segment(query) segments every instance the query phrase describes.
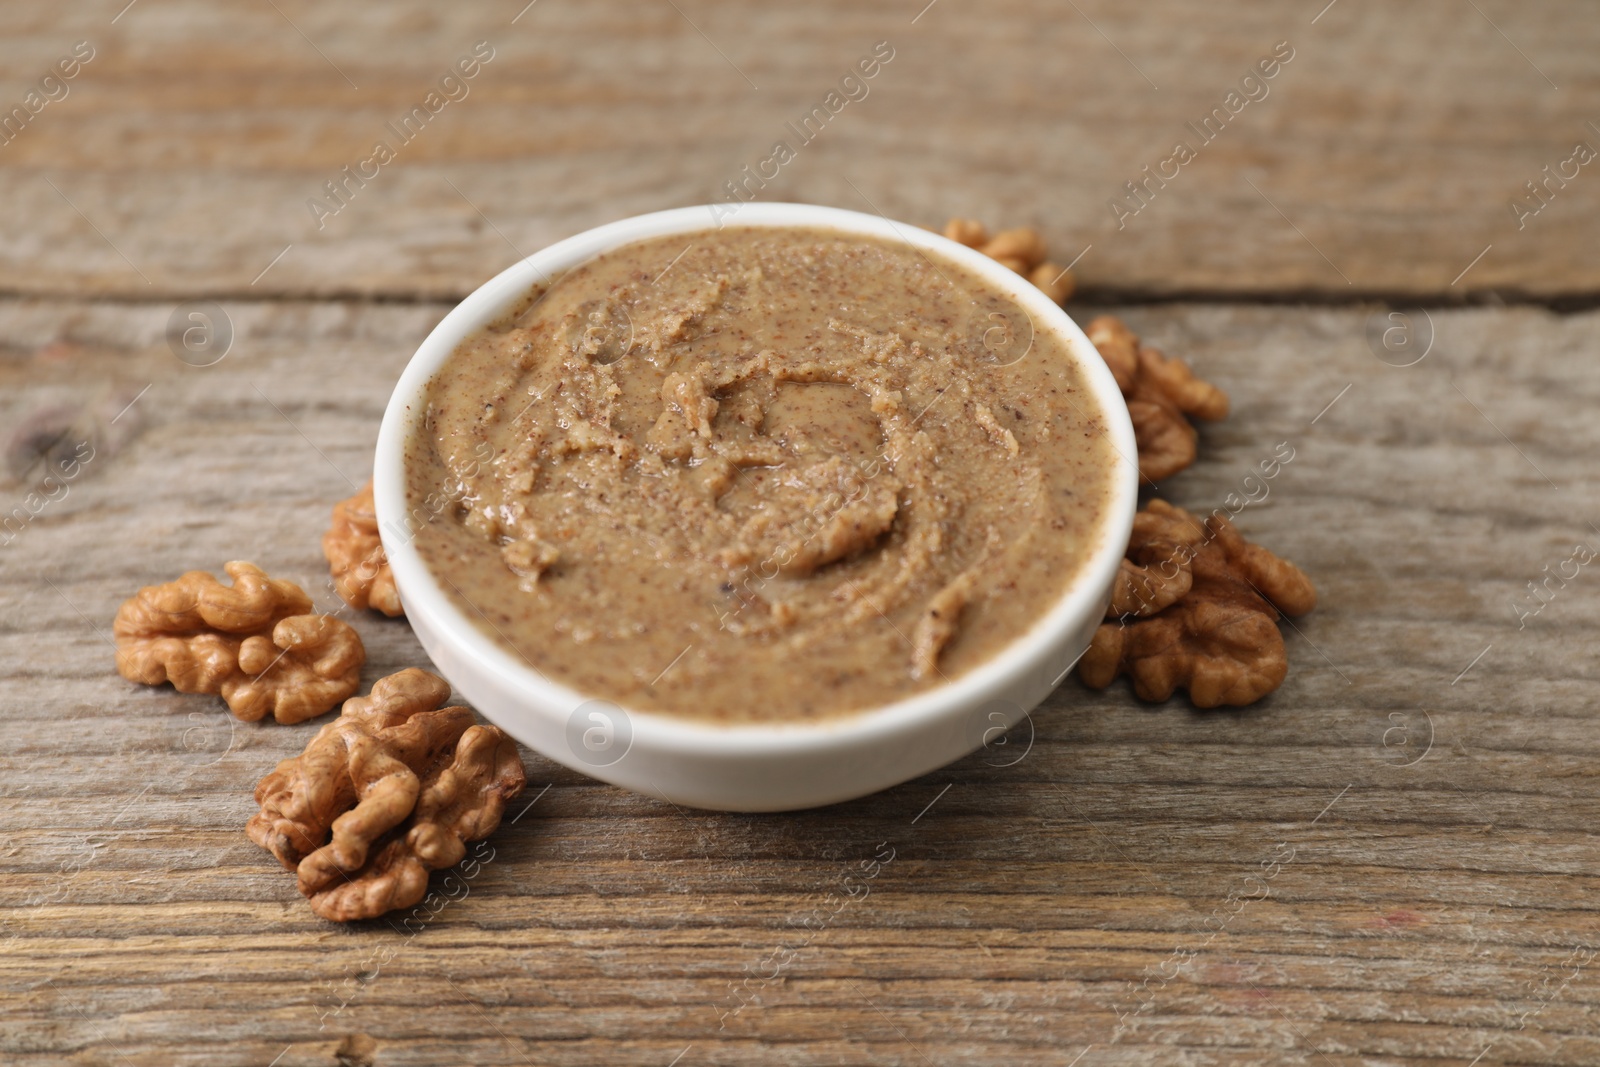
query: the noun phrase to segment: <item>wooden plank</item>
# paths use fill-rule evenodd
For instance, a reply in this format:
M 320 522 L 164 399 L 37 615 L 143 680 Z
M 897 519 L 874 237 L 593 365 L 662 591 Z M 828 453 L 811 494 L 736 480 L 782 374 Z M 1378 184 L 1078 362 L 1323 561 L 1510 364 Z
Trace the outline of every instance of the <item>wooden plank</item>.
M 986 752 L 880 795 L 813 813 L 751 816 L 685 811 L 601 785 L 526 752 L 536 807 L 494 836 L 495 859 L 415 935 L 380 922 L 338 928 L 313 917 L 280 867 L 242 836 L 254 781 L 317 728 L 234 723 L 216 700 L 129 685 L 114 674 L 105 635 L 117 604 L 139 585 L 242 556 L 298 581 L 331 607 L 317 543 L 331 503 L 367 476 L 379 415 L 399 368 L 448 305 L 226 301 L 235 347 L 213 367 L 186 366 L 165 345 L 165 304 L 0 300 L 0 426 L 15 428 L 43 407 L 96 405 L 133 433 L 0 547 L 0 985 L 0 1057 L 11 1063 L 334 1065 L 351 1034 L 372 1035 L 380 1064 L 778 1063 L 1017 1064 L 1476 1062 L 1588 1064 L 1600 1057 L 1600 990 L 1590 956 L 1597 934 L 1594 636 L 1600 612 L 1586 569 L 1520 629 L 1514 605 L 1532 579 L 1598 533 L 1592 350 L 1600 340 L 1600 313 L 1561 315 L 1530 308 L 1433 311 L 1434 350 L 1407 369 L 1380 363 L 1364 341 L 1372 309 L 1180 305 L 1121 309 L 1134 327 L 1233 394 L 1233 416 L 1203 431 L 1202 461 L 1161 491 L 1193 509 L 1218 507 L 1257 461 L 1288 440 L 1296 455 L 1239 524 L 1316 576 L 1322 605 L 1288 633 L 1292 671 L 1281 692 L 1247 710 L 1206 713 L 1063 685 L 1016 735 L 1004 760 Z M 368 680 L 425 660 L 404 622 L 361 616 Z M 841 905 L 844 881 L 884 841 L 897 851 L 864 898 Z M 1270 879 L 1261 864 L 1294 851 Z
M 713 200 L 784 140 L 797 154 L 758 195 L 830 204 L 936 225 L 954 213 L 1040 226 L 1061 262 L 1078 256 L 1084 286 L 1119 295 L 1424 294 L 1443 299 L 1490 292 L 1591 301 L 1599 290 L 1600 178 L 1576 163 L 1551 181 L 1539 214 L 1519 220 L 1509 204 L 1583 142 L 1600 147 L 1600 86 L 1592 60 L 1600 29 L 1583 0 L 1516 6 L 1502 0 L 1425 0 L 1372 12 L 1350 3 L 1117 4 L 1009 0 L 987 5 L 828 1 L 796 7 L 709 0 L 655 5 L 470 2 L 333 8 L 286 0 L 276 5 L 209 5 L 197 0 L 165 0 L 125 10 L 6 3 L 0 100 L 9 109 L 80 39 L 96 56 L 0 153 L 0 191 L 14 220 L 0 235 L 0 292 L 77 296 L 87 292 L 162 299 L 204 294 L 458 298 L 515 259 L 556 239 L 627 214 Z M 389 132 L 478 40 L 496 56 L 406 144 Z M 809 144 L 790 131 L 881 40 L 894 56 Z M 1208 143 L 1191 131 L 1282 40 L 1294 56 Z M 332 217 L 315 217 L 307 206 L 342 169 L 369 158 L 381 138 L 397 151 Z M 1197 156 L 1145 189 L 1142 209 L 1121 221 L 1108 205 L 1183 140 Z

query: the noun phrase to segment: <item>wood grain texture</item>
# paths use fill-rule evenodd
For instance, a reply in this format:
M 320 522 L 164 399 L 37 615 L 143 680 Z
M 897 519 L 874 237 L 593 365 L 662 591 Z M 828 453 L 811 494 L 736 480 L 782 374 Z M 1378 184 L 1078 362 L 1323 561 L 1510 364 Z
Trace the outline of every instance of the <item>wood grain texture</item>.
M 1299 308 L 1183 304 L 1119 309 L 1138 331 L 1232 393 L 1233 416 L 1203 432 L 1201 462 L 1160 489 L 1186 507 L 1212 509 L 1282 440 L 1296 455 L 1238 524 L 1316 576 L 1323 602 L 1288 633 L 1292 672 L 1282 691 L 1242 712 L 1140 706 L 1122 684 L 1097 694 L 1069 681 L 1002 745 L 875 797 L 810 813 L 752 816 L 687 811 L 599 784 L 526 752 L 532 808 L 492 838 L 493 857 L 419 933 L 378 922 L 339 927 L 315 919 L 277 863 L 243 837 L 254 782 L 318 727 L 234 723 L 218 700 L 131 685 L 115 675 L 106 636 L 117 604 L 140 585 L 241 556 L 299 582 L 332 607 L 317 543 L 331 504 L 366 477 L 381 409 L 398 370 L 447 304 L 226 301 L 236 340 L 220 364 L 187 367 L 166 349 L 167 303 L 0 300 L 0 426 L 13 429 L 42 407 L 88 404 L 131 431 L 0 550 L 0 1061 L 22 1065 L 647 1064 L 1438 1064 L 1590 1064 L 1600 1058 L 1596 707 L 1600 580 L 1587 567 L 1519 630 L 1525 584 L 1599 536 L 1597 314 L 1558 315 L 1531 308 L 1433 311 L 1434 347 L 1415 367 L 1385 366 L 1364 341 L 1375 307 Z M 364 681 L 425 660 L 404 621 L 353 617 L 370 650 Z M 889 849 L 894 858 L 867 879 L 861 865 Z
M 979 8 L 953 0 L 758 5 L 726 0 L 647 4 L 480 0 L 440 5 L 207 4 L 197 0 L 41 5 L 0 3 L 0 106 L 10 109 L 80 39 L 97 49 L 64 98 L 49 104 L 0 152 L 0 193 L 15 224 L 0 230 L 0 292 L 73 297 L 89 293 L 160 299 L 198 294 L 458 298 L 526 251 L 621 215 L 712 200 L 783 139 L 798 153 L 759 196 L 836 205 L 931 224 L 958 213 L 1039 225 L 1063 261 L 1078 255 L 1086 287 L 1129 295 L 1401 294 L 1451 298 L 1494 291 L 1591 302 L 1600 290 L 1600 179 L 1593 164 L 1549 186 L 1548 205 L 1520 227 L 1509 203 L 1582 142 L 1600 147 L 1600 27 L 1584 0 L 1515 5 L 1505 0 L 1429 0 L 1385 7 L 1314 0 L 1217 4 L 1002 1 Z M 450 104 L 321 227 L 306 206 L 343 167 L 356 165 L 477 40 L 496 50 L 461 101 Z M 807 145 L 789 132 L 879 40 L 891 43 L 894 60 Z M 1190 131 L 1281 40 L 1295 58 L 1206 145 Z M 1121 228 L 1107 205 L 1182 140 L 1199 153 Z
M 1597 313 L 1558 315 L 1527 306 L 1410 313 L 1435 343 L 1414 367 L 1385 366 L 1368 347 L 1388 308 L 1257 306 L 1257 298 L 1595 301 L 1600 179 L 1588 165 L 1519 230 L 1508 202 L 1581 141 L 1600 146 L 1597 24 L 1583 2 L 1177 3 L 811 4 L 486 2 L 335 6 L 99 0 L 83 5 L 0 4 L 0 119 L 81 39 L 96 57 L 0 151 L 0 431 L 77 420 L 98 426 L 96 457 L 64 495 L 26 518 L 24 482 L 0 486 L 0 1062 L 28 1065 L 643 1064 L 1590 1064 L 1600 1060 L 1595 636 L 1600 624 L 1592 566 L 1535 600 L 1527 589 L 1584 544 L 1599 548 Z M 1088 289 L 1140 302 L 1202 293 L 1219 301 L 1121 307 L 1130 324 L 1232 393 L 1234 415 L 1203 432 L 1201 462 L 1160 490 L 1196 510 L 1219 506 L 1281 441 L 1296 455 L 1239 525 L 1316 577 L 1323 602 L 1289 632 L 1290 680 L 1256 708 L 1211 714 L 1066 684 L 1002 745 L 875 797 L 807 814 L 744 816 L 687 811 L 595 783 L 529 751 L 528 810 L 494 836 L 489 859 L 425 922 L 337 927 L 315 919 L 277 863 L 243 837 L 254 782 L 318 727 L 235 723 L 217 700 L 128 685 L 111 669 L 110 617 L 137 586 L 242 556 L 304 584 L 324 609 L 336 606 L 317 547 L 331 504 L 363 481 L 388 389 L 417 342 L 457 298 L 527 251 L 613 217 L 715 199 L 883 39 L 895 58 L 761 193 L 935 223 L 954 213 L 1038 226 Z M 321 230 L 305 206 L 480 39 L 496 57 Z M 1120 230 L 1106 204 L 1283 39 L 1296 58 Z M 209 295 L 223 304 L 235 341 L 214 367 L 180 363 L 163 339 L 175 304 Z M 425 660 L 405 622 L 358 615 L 372 679 Z

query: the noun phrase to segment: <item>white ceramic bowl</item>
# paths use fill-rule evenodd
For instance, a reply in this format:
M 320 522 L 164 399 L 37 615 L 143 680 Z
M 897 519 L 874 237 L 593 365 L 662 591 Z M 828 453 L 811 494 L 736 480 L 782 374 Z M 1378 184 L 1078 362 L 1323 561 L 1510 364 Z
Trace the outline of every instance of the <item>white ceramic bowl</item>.
M 863 796 L 928 772 L 1000 738 L 1050 693 L 1085 650 L 1102 615 L 1130 531 L 1138 493 L 1133 430 L 1114 379 L 1084 334 L 1063 311 L 1022 277 L 977 252 L 917 227 L 842 209 L 783 203 L 748 203 L 730 215 L 729 205 L 682 208 L 625 219 L 563 240 L 510 267 L 470 295 L 438 324 L 417 350 L 395 388 L 380 429 L 375 462 L 375 505 L 383 543 L 410 622 L 438 669 L 481 713 L 521 742 L 558 762 L 608 782 L 681 805 L 721 810 L 768 811 L 813 807 Z M 716 229 L 719 221 L 736 226 L 811 226 L 900 240 L 960 262 L 1015 299 L 1035 325 L 1063 339 L 1084 368 L 1119 459 L 1100 542 L 1051 611 L 995 657 L 952 682 L 883 707 L 819 723 L 717 727 L 614 705 L 549 681 L 479 631 L 441 588 L 413 546 L 405 499 L 404 447 L 424 413 L 427 383 L 465 337 L 506 313 L 530 288 L 619 245 L 661 235 Z

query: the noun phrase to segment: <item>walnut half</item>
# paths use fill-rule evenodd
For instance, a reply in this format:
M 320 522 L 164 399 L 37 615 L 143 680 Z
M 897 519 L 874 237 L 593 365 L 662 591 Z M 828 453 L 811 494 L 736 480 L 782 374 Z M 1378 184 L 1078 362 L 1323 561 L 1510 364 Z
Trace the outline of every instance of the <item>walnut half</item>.
M 298 875 L 298 886 L 318 915 L 337 922 L 368 918 L 417 903 L 425 894 L 430 871 L 455 865 L 465 854 L 465 843 L 487 837 L 499 824 L 506 802 L 524 790 L 525 774 L 515 743 L 497 727 L 474 724 L 474 713 L 466 707 L 437 707 L 450 695 L 447 682 L 414 667 L 378 680 L 367 697 L 348 699 L 339 718 L 323 726 L 300 756 L 283 761 L 257 785 L 255 796 L 262 809 L 247 823 L 247 835 Z
M 1079 678 L 1088 686 L 1102 689 L 1123 673 L 1131 676 L 1136 695 L 1146 701 L 1165 701 L 1178 688 L 1186 688 L 1195 706 L 1248 705 L 1276 689 L 1287 675 L 1287 653 L 1277 622 L 1278 614 L 1298 616 L 1314 608 L 1317 594 L 1309 578 L 1292 564 L 1245 540 L 1226 517 L 1216 513 L 1204 520 L 1157 498 L 1137 515 L 1127 555 L 1115 583 L 1106 622 L 1099 627 L 1079 666 Z
M 1227 416 L 1230 400 L 1222 390 L 1194 376 L 1188 365 L 1144 344 L 1118 317 L 1101 315 L 1090 322 L 1085 332 L 1112 372 L 1125 399 L 1136 436 L 1140 476 L 1153 484 L 1190 466 L 1196 458 L 1198 435 L 1188 417 L 1214 422 Z
M 171 682 L 180 692 L 220 694 L 238 718 L 255 722 L 270 713 L 279 723 L 296 723 L 325 713 L 356 690 L 366 653 L 358 634 L 342 620 L 312 613 L 311 599 L 293 582 L 271 578 L 251 563 L 236 561 L 223 566 L 235 584 L 225 587 L 209 573 L 191 570 L 170 583 L 143 588 L 119 608 L 113 627 L 118 672 L 131 681 L 153 685 Z
M 345 602 L 357 609 L 375 609 L 393 618 L 404 614 L 392 573 L 381 544 L 375 512 L 372 483 L 370 479 L 362 490 L 334 506 L 331 525 L 322 538 L 323 552 L 329 563 L 336 591 Z
M 1046 246 L 1037 231 L 1026 226 L 1003 231 L 991 236 L 981 221 L 952 217 L 942 231 L 944 236 L 980 251 L 1027 278 L 1057 304 L 1064 303 L 1074 291 L 1075 283 L 1070 272 L 1047 259 Z

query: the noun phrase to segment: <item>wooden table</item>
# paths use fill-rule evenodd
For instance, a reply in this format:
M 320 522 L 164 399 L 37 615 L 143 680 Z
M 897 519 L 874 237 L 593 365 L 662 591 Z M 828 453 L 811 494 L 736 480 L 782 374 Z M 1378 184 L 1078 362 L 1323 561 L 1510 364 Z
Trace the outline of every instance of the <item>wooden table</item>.
M 82 40 L 94 54 L 0 149 L 0 426 L 10 435 L 73 411 L 102 425 L 101 448 L 66 493 L 0 536 L 0 1062 L 23 1065 L 640 1064 L 1590 1064 L 1600 1061 L 1595 637 L 1600 620 L 1595 568 L 1529 591 L 1600 537 L 1598 166 L 1573 163 L 1575 143 L 1600 146 L 1600 30 L 1590 4 L 1465 0 L 1116 5 L 1102 0 L 761 5 L 699 0 L 351 5 L 100 0 L 78 6 L 4 4 L 0 102 L 10 109 Z M 881 40 L 894 58 L 759 195 L 826 203 L 936 224 L 952 213 L 1040 226 L 1059 261 L 1078 260 L 1080 319 L 1106 307 L 1233 394 L 1233 416 L 1203 433 L 1201 462 L 1159 488 L 1163 497 L 1209 511 L 1282 441 L 1296 456 L 1239 525 L 1314 575 L 1322 605 L 1287 631 L 1292 673 L 1278 694 L 1244 711 L 1140 705 L 1121 684 L 1098 694 L 1069 681 L 998 748 L 865 800 L 810 813 L 754 816 L 694 812 L 616 790 L 526 752 L 532 807 L 493 837 L 494 859 L 419 932 L 318 921 L 278 865 L 243 837 L 254 781 L 317 728 L 235 723 L 216 700 L 133 686 L 114 674 L 107 637 L 114 608 L 139 585 L 245 557 L 328 598 L 318 542 L 330 505 L 366 478 L 383 402 L 416 343 L 462 294 L 547 241 L 637 211 L 717 199 Z M 483 40 L 494 57 L 335 213 L 324 190 Z M 180 362 L 165 341 L 170 318 L 193 301 L 219 305 L 233 340 L 220 363 Z M 425 659 L 404 621 L 356 619 L 370 652 L 365 682 Z M 1294 56 L 1206 143 L 1189 131 L 1282 41 Z M 1108 205 L 1181 139 L 1196 156 L 1117 212 Z M 1396 324 L 1433 344 L 1416 364 L 1370 340 Z M 893 848 L 864 899 L 842 897 L 845 876 Z

